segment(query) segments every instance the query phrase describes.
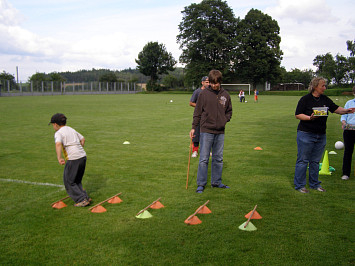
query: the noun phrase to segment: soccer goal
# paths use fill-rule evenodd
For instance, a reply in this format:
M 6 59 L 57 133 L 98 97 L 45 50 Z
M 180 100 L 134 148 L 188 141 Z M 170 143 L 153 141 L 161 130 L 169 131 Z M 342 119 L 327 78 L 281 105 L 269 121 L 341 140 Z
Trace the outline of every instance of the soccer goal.
M 223 88 L 229 91 L 240 91 L 242 88 L 245 92 L 245 90 L 248 90 L 250 96 L 251 94 L 251 90 L 250 92 L 251 85 L 249 84 L 221 84 Z

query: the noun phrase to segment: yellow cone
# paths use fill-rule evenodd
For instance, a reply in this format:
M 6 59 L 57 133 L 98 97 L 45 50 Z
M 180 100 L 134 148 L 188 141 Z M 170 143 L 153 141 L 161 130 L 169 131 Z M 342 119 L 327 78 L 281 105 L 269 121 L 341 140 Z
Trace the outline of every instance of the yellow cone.
M 331 175 L 331 172 L 329 170 L 329 165 L 328 152 L 326 149 L 324 156 L 321 168 L 320 172 L 319 170 L 319 175 Z

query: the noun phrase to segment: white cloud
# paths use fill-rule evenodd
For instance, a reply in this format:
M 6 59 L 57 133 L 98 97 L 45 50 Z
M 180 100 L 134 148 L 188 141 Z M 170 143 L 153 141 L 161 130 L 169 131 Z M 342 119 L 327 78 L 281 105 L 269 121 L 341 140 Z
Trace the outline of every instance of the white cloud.
M 266 11 L 271 13 L 275 16 L 282 19 L 289 19 L 297 21 L 299 23 L 311 22 L 312 23 L 324 23 L 325 21 L 330 22 L 330 21 L 334 22 L 339 20 L 333 16 L 330 8 L 325 0 L 299 0 L 295 1 L 283 0 L 279 0 L 276 7 L 269 8 L 268 7 Z
M 187 0 L 171 1 L 149 1 L 143 0 L 135 2 L 112 0 L 101 0 L 100 5 L 97 1 L 69 0 L 61 1 L 53 0 L 49 3 L 38 0 L 33 1 L 21 0 L 11 0 L 17 4 L 18 10 L 8 3 L 8 0 L 0 0 L 0 53 L 1 71 L 13 72 L 18 65 L 20 69 L 20 79 L 24 80 L 35 72 L 72 71 L 83 69 L 99 68 L 122 69 L 136 66 L 135 60 L 145 44 L 150 41 L 156 41 L 165 45 L 168 51 L 178 60 L 181 52 L 176 41 L 178 26 L 182 19 L 181 11 L 193 2 Z M 334 56 L 338 53 L 348 55 L 346 48 L 346 40 L 354 40 L 355 22 L 352 11 L 355 10 L 355 5 L 352 0 L 300 0 L 296 1 L 280 0 L 252 0 L 247 2 L 238 0 L 229 0 L 228 4 L 233 10 L 236 17 L 244 18 L 245 14 L 252 8 L 258 9 L 267 14 L 277 21 L 281 29 L 281 48 L 284 53 L 282 64 L 289 70 L 293 68 L 311 68 L 316 55 L 331 52 Z
M 5 0 L 0 0 L 0 25 L 17 25 L 21 22 L 23 18 L 18 11 L 14 8 Z

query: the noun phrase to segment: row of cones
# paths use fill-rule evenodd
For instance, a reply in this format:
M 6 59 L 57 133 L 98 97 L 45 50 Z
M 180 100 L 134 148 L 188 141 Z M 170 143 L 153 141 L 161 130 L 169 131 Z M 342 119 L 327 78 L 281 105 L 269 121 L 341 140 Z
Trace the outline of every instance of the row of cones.
M 203 223 L 195 214 L 209 214 L 213 212 L 206 206 L 209 202 L 209 200 L 202 205 L 191 215 L 187 218 L 184 222 L 189 225 L 195 225 Z M 256 210 L 257 204 L 254 209 L 244 216 L 249 220 L 238 227 L 239 229 L 249 231 L 253 231 L 257 228 L 249 221 L 252 219 L 263 219 L 260 215 Z M 102 213 L 108 211 L 101 205 L 106 202 L 113 204 L 121 203 L 123 201 L 117 196 L 123 193 L 119 193 L 109 198 L 90 208 L 89 210 L 94 213 Z M 147 210 L 149 208 L 154 209 L 158 209 L 166 207 L 160 202 L 160 198 L 158 198 L 157 200 L 150 204 L 139 212 L 137 213 L 136 218 L 145 219 L 152 217 L 151 213 Z M 70 197 L 68 196 L 51 204 L 53 208 L 60 209 L 68 206 L 62 201 Z

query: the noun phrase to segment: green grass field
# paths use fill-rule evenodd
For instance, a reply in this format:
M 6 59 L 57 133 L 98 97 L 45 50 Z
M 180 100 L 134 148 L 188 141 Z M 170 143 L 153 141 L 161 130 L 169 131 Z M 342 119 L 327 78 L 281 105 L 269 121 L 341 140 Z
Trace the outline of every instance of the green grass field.
M 312 191 L 308 194 L 301 194 L 293 189 L 293 177 L 297 151 L 296 142 L 297 121 L 293 115 L 300 96 L 260 96 L 256 105 L 251 96 L 247 96 L 248 103 L 240 104 L 236 95 L 232 95 L 234 113 L 231 121 L 227 124 L 224 153 L 223 182 L 232 188 L 228 190 L 206 188 L 203 194 L 195 194 L 198 159 L 191 158 L 189 189 L 185 189 L 190 140 L 188 136 L 191 126 L 193 109 L 188 105 L 190 94 L 139 94 L 135 95 L 112 95 L 17 97 L 0 98 L 0 139 L 1 143 L 0 178 L 0 265 L 257 265 L 347 265 L 355 263 L 354 244 L 354 176 L 348 181 L 341 180 L 342 150 L 336 155 L 329 155 L 329 162 L 336 170 L 333 175 L 319 177 L 327 193 Z M 92 213 L 86 208 L 75 208 L 71 199 L 65 200 L 69 207 L 58 210 L 51 208 L 51 203 L 66 196 L 66 191 L 59 187 L 39 184 L 44 183 L 62 185 L 63 168 L 56 160 L 52 127 L 47 125 L 52 114 L 63 111 L 68 118 L 68 124 L 85 136 L 88 159 L 83 184 L 93 200 L 92 206 L 120 192 L 121 204 L 103 204 L 107 213 Z M 327 121 L 327 151 L 335 150 L 334 143 L 342 138 L 339 116 L 331 113 Z M 256 232 L 243 231 L 237 228 L 247 220 L 244 216 L 258 204 L 258 212 L 264 219 L 251 221 L 257 228 Z M 197 214 L 202 223 L 198 225 L 186 225 L 183 221 L 208 199 L 211 214 Z M 136 219 L 135 214 L 160 197 L 165 208 L 148 211 L 154 216 L 149 219 Z M 340 96 L 331 98 L 342 107 L 349 98 Z M 263 151 L 254 151 L 255 146 L 263 147 Z M 123 141 L 129 141 L 131 145 L 123 145 Z

